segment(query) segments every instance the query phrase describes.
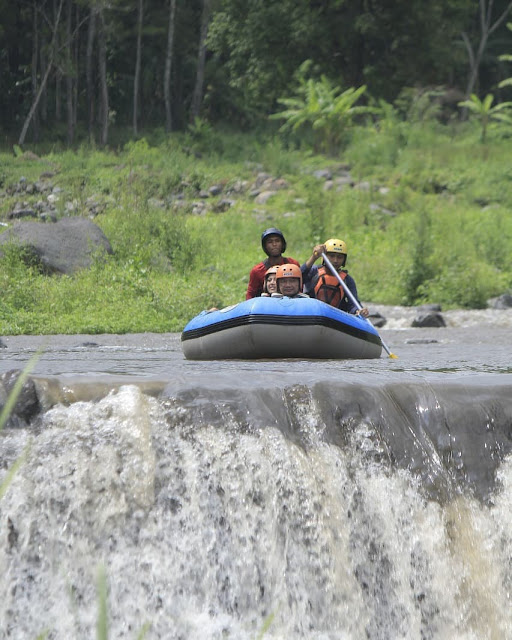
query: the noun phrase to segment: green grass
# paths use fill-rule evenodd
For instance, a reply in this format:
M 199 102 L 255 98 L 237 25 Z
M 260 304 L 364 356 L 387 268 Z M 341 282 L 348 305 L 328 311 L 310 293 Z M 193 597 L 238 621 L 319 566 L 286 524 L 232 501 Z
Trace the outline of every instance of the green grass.
M 480 144 L 478 129 L 469 125 L 410 124 L 402 122 L 354 128 L 352 140 L 336 159 L 285 147 L 277 138 L 215 132 L 208 128 L 182 136 L 153 135 L 115 150 L 100 150 L 83 146 L 75 150 L 40 152 L 40 156 L 0 153 L 0 220 L 19 200 L 32 205 L 42 194 L 13 193 L 21 178 L 35 183 L 43 172 L 53 171 L 52 183 L 62 188 L 57 215 L 66 215 L 65 202 L 74 202 L 74 215 L 88 215 L 91 198 L 101 207 L 95 219 L 111 242 L 115 255 L 72 277 L 43 275 L 14 248 L 8 249 L 0 260 L 0 335 L 70 333 L 180 332 L 188 320 L 206 307 L 229 305 L 244 298 L 250 268 L 263 258 L 259 234 L 268 226 L 280 226 L 288 241 L 288 255 L 304 262 L 315 243 L 334 236 L 342 237 L 349 246 L 348 266 L 363 301 L 411 305 L 428 302 L 443 304 L 444 308 L 485 306 L 487 299 L 512 289 L 512 175 L 509 140 L 491 132 L 487 144 Z M 350 164 L 353 180 L 369 182 L 371 191 L 349 189 L 326 191 L 312 173 L 317 168 L 336 167 L 342 162 Z M 264 205 L 257 205 L 249 192 L 260 170 L 284 179 L 288 185 Z M 193 213 L 199 190 L 222 184 L 225 193 L 209 200 L 211 204 L 226 196 L 235 200 L 235 206 L 224 212 Z M 245 192 L 225 195 L 237 181 L 248 181 Z M 174 206 L 177 193 L 183 194 L 183 206 Z

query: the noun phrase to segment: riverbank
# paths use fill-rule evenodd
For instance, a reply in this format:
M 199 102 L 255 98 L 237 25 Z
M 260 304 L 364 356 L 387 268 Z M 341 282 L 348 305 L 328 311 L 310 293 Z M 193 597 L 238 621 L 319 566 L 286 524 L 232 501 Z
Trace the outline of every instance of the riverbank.
M 511 290 L 512 194 L 507 173 L 509 150 L 507 140 L 490 140 L 484 150 L 471 128 L 463 128 L 454 139 L 453 131 L 438 124 L 407 124 L 406 134 L 375 128 L 373 124 L 355 129 L 353 139 L 336 159 L 283 147 L 273 139 L 238 136 L 229 153 L 220 156 L 204 148 L 200 158 L 187 153 L 178 137 L 164 137 L 159 145 L 140 140 L 114 152 L 84 148 L 61 153 L 0 155 L 3 175 L 0 190 L 0 232 L 34 218 L 45 225 L 68 216 L 87 216 L 102 230 L 114 253 L 71 276 L 52 275 L 33 257 L 9 245 L 0 259 L 0 335 L 179 332 L 201 309 L 226 306 L 244 300 L 250 268 L 264 257 L 259 240 L 263 229 L 277 225 L 287 238 L 287 255 L 303 262 L 310 256 L 313 245 L 330 237 L 342 237 L 348 244 L 348 269 L 357 282 L 359 296 L 379 304 L 440 304 L 444 308 L 484 308 L 488 299 Z M 478 247 L 478 270 L 469 247 Z M 397 152 L 389 156 L 390 146 Z

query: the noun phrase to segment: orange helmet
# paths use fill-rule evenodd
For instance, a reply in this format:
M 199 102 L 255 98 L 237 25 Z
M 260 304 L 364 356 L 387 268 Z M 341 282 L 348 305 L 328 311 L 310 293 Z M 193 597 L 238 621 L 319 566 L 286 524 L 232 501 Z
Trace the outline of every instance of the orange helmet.
M 291 277 L 299 279 L 299 291 L 303 290 L 302 289 L 302 273 L 300 267 L 294 264 L 284 264 L 277 267 L 276 277 L 276 281 L 278 285 L 278 292 L 279 290 L 279 279 L 284 278 Z
M 277 274 L 277 272 L 278 266 L 273 266 L 266 270 L 264 277 L 263 292 L 265 293 L 269 293 L 268 288 L 268 280 L 269 276 L 273 274 Z

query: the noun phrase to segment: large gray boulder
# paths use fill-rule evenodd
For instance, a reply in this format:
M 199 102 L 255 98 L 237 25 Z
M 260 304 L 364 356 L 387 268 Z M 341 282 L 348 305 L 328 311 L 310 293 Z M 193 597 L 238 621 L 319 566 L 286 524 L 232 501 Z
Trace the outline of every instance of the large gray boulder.
M 94 223 L 88 219 L 80 217 L 66 217 L 54 223 L 43 223 L 27 221 L 16 222 L 10 229 L 0 235 L 0 246 L 12 242 L 25 247 L 33 258 L 37 260 L 44 272 L 49 273 L 71 274 L 81 269 L 90 267 L 97 256 L 113 253 L 110 243 L 100 228 Z

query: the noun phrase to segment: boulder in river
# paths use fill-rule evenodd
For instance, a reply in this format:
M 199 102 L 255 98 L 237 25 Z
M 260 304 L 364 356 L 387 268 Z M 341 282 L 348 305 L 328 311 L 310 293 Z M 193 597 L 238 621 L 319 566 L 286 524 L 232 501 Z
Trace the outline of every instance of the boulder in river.
M 418 327 L 422 328 L 431 327 L 435 328 L 442 327 L 446 327 L 446 324 L 444 318 L 441 313 L 435 312 L 419 313 L 412 322 L 412 327 Z
M 508 293 L 505 293 L 496 298 L 490 299 L 488 302 L 488 306 L 491 308 L 501 310 L 512 308 L 512 295 Z
M 40 412 L 41 408 L 37 391 L 33 378 L 28 377 L 24 382 L 10 416 L 7 420 L 6 427 L 27 427 L 35 416 Z M 11 370 L 0 376 L 0 412 L 13 390 L 18 379 L 21 374 L 20 370 Z

